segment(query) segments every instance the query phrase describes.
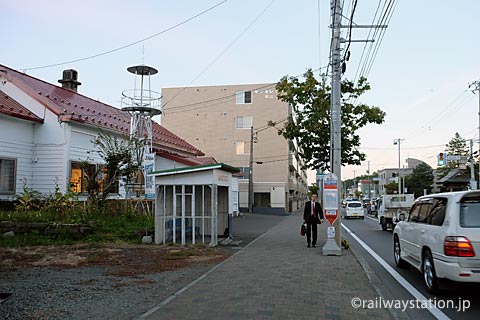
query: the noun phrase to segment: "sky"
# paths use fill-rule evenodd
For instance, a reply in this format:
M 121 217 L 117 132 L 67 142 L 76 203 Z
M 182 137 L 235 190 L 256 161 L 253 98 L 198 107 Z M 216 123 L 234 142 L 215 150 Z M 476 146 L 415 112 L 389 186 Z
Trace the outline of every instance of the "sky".
M 0 50 L 0 63 L 56 85 L 64 69 L 75 68 L 79 73 L 80 93 L 118 107 L 122 91 L 133 87 L 134 77 L 125 70 L 130 66 L 145 63 L 160 71 L 152 80 L 152 90 L 160 91 L 164 87 L 242 84 L 275 82 L 285 75 L 299 76 L 309 68 L 315 69 L 328 65 L 330 38 L 330 0 L 230 0 L 223 2 L 219 0 L 143 0 L 88 0 L 76 1 L 0 0 L 0 38 L 4 40 Z M 342 180 L 365 174 L 369 163 L 371 171 L 398 167 L 398 148 L 392 141 L 401 138 L 400 158 L 402 167 L 408 157 L 420 159 L 435 168 L 437 156 L 457 131 L 463 138 L 475 140 L 474 151 L 478 150 L 479 97 L 469 89 L 469 84 L 480 79 L 478 24 L 479 0 L 448 1 L 444 0 L 401 1 L 385 0 L 357 0 L 353 21 L 359 25 L 371 25 L 376 12 L 391 1 L 394 9 L 382 39 L 378 42 L 378 51 L 367 75 L 372 90 L 354 102 L 380 107 L 387 114 L 382 125 L 370 125 L 360 130 L 361 150 L 368 156 L 361 166 L 346 166 L 342 168 Z M 368 48 L 364 42 L 353 42 L 350 47 L 351 56 L 344 77 L 353 80 L 362 68 Z M 352 40 L 364 40 L 372 30 L 356 28 L 352 31 Z M 343 16 L 350 18 L 354 0 L 343 0 Z M 220 3 L 217 7 L 177 27 L 164 31 Z M 89 59 L 58 65 L 64 62 L 95 56 L 124 46 L 123 49 Z M 341 36 L 347 39 L 348 29 L 344 29 Z M 309 181 L 314 182 L 314 176 L 310 172 Z M 138 41 L 159 33 L 146 41 Z

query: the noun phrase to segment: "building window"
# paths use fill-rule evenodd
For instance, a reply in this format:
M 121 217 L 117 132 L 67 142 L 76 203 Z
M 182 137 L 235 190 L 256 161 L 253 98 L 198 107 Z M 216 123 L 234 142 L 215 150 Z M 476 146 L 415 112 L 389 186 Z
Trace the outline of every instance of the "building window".
M 15 194 L 16 166 L 16 159 L 10 159 L 0 158 L 0 194 Z
M 237 141 L 236 143 L 235 141 L 236 154 L 239 155 L 246 154 L 245 149 L 245 142 L 243 141 Z
M 102 193 L 104 189 L 108 184 L 108 174 L 105 165 L 85 164 L 78 162 L 71 162 L 70 184 L 70 188 L 72 192 L 79 193 L 88 193 L 88 182 L 90 177 L 94 177 L 98 186 L 98 191 Z M 118 193 L 118 181 L 111 185 L 109 193 Z
M 70 186 L 71 190 L 76 193 L 86 193 L 87 191 L 88 177 L 92 175 L 95 171 L 97 167 L 93 164 L 88 164 L 86 166 L 79 162 L 71 162 Z
M 239 170 L 240 168 L 240 173 L 244 174 L 242 175 L 244 176 L 240 179 L 246 179 L 248 180 L 250 176 L 250 167 L 240 167 Z
M 236 104 L 248 104 L 252 103 L 252 98 L 251 91 L 237 91 L 236 94 Z
M 237 116 L 236 121 L 236 128 L 239 129 L 248 129 L 252 127 L 252 116 Z

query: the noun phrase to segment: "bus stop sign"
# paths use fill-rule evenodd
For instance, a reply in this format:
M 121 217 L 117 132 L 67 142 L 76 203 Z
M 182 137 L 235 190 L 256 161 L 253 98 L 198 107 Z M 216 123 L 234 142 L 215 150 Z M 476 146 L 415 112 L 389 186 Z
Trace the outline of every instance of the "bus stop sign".
M 332 225 L 338 217 L 338 206 L 339 202 L 338 193 L 338 180 L 335 174 L 331 173 L 325 176 L 323 180 L 323 193 L 324 215 L 325 219 Z

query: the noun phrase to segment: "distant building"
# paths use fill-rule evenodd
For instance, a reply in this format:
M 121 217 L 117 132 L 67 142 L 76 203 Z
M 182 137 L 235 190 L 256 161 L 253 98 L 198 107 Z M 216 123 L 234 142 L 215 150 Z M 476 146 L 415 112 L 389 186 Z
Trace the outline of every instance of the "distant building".
M 412 158 L 406 159 L 407 166 L 400 169 L 398 168 L 386 168 L 378 171 L 378 179 L 379 177 L 378 186 L 378 191 L 380 195 L 386 194 L 385 185 L 394 182 L 398 184 L 399 180 L 399 177 L 402 178 L 413 173 L 413 170 L 420 164 L 425 162 L 420 160 Z
M 250 127 L 254 127 L 253 171 L 254 212 L 283 212 L 294 211 L 302 207 L 307 197 L 308 186 L 306 172 L 300 168 L 303 163 L 298 154 L 298 146 L 295 141 L 288 141 L 277 133 L 277 128 L 281 128 L 292 114 L 292 109 L 288 104 L 278 100 L 274 84 L 252 84 L 248 85 L 233 85 L 178 88 L 163 88 L 162 93 L 165 102 L 162 124 L 174 132 L 178 132 L 205 152 L 221 162 L 226 162 L 240 168 L 245 176 L 239 181 L 240 207 L 243 211 L 248 210 L 248 192 L 251 141 Z

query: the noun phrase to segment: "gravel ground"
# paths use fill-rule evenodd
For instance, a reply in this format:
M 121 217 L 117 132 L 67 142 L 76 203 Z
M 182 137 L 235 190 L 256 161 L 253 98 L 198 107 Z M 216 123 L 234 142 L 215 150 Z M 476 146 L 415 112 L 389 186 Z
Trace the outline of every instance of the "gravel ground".
M 199 266 L 134 277 L 128 277 L 106 276 L 107 267 L 93 267 L 57 270 L 48 268 L 23 270 L 19 272 L 2 273 L 0 277 L 2 291 L 13 292 L 13 296 L 0 305 L 1 319 L 131 319 L 145 312 L 210 269 L 212 265 L 204 264 Z
M 0 293 L 14 293 L 10 298 L 0 303 L 0 319 L 7 319 L 132 319 L 144 313 L 209 270 L 230 254 L 237 251 L 266 231 L 283 220 L 284 217 L 263 215 L 245 215 L 234 219 L 234 240 L 241 240 L 240 247 L 226 247 L 220 248 L 221 252 L 228 253 L 223 258 L 205 262 L 199 259 L 185 267 L 159 272 L 135 272 L 135 265 L 127 272 L 116 273 L 117 261 L 113 261 L 109 264 L 103 263 L 98 266 L 91 266 L 63 267 L 59 266 L 23 267 L 16 270 L 0 272 Z

